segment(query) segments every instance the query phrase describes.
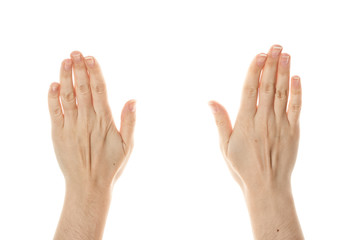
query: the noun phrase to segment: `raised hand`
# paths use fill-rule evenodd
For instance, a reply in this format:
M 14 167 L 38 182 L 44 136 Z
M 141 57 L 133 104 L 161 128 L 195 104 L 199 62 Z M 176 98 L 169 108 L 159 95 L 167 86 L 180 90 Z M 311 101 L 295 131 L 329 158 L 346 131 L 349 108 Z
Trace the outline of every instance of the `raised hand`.
M 89 56 L 84 58 L 80 52 L 75 51 L 71 53 L 71 59 L 66 59 L 62 62 L 60 72 L 60 83 L 52 83 L 48 95 L 49 110 L 52 124 L 52 137 L 55 153 L 66 182 L 66 196 L 62 215 L 54 239 L 101 239 L 111 198 L 112 187 L 122 172 L 132 151 L 134 143 L 133 135 L 135 124 L 135 100 L 128 101 L 122 110 L 120 131 L 116 127 L 108 103 L 105 82 L 99 64 L 94 57 Z M 72 74 L 74 74 L 75 86 L 73 84 Z
M 290 71 L 290 54 L 282 53 L 282 46 L 274 45 L 267 54 L 258 54 L 251 64 L 243 87 L 241 104 L 236 121 L 233 128 L 226 109 L 215 101 L 210 101 L 209 104 L 213 111 L 218 128 L 221 151 L 232 174 L 241 187 L 247 202 L 252 222 L 255 239 L 303 239 L 302 232 L 296 214 L 291 191 L 291 175 L 296 159 L 299 140 L 299 118 L 301 106 L 301 89 L 300 78 L 296 76 L 291 77 L 291 88 L 289 87 Z M 288 105 L 288 96 L 290 92 L 290 100 Z

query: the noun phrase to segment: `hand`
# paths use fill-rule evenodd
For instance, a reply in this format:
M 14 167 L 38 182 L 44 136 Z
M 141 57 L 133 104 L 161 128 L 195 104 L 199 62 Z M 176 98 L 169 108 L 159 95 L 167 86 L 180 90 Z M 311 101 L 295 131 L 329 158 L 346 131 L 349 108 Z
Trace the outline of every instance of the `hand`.
M 48 96 L 49 109 L 52 122 L 52 138 L 56 156 L 66 182 L 66 196 L 62 218 L 59 224 L 57 236 L 69 231 L 74 225 L 79 224 L 78 228 L 84 228 L 74 230 L 93 237 L 101 235 L 105 221 L 108 207 L 110 203 L 110 196 L 113 185 L 122 172 L 132 151 L 134 143 L 133 136 L 135 121 L 135 101 L 131 100 L 126 103 L 122 111 L 120 132 L 116 127 L 108 103 L 105 82 L 99 64 L 93 56 L 84 58 L 80 52 L 75 51 L 71 53 L 71 58 L 63 61 L 60 72 L 60 84 L 52 83 Z M 94 222 L 100 229 L 92 228 L 97 233 L 86 231 L 87 227 L 81 224 L 91 223 L 91 219 L 74 219 L 86 216 L 99 216 Z M 97 204 L 92 211 L 100 211 L 89 213 L 88 203 Z M 75 239 L 75 235 L 63 235 L 63 239 Z M 75 87 L 73 86 L 72 73 L 74 73 Z
M 259 233 L 256 226 L 260 221 L 252 214 L 254 205 L 265 201 L 275 209 L 279 202 L 289 202 L 290 206 L 292 201 L 291 188 L 291 175 L 296 159 L 299 140 L 299 117 L 301 106 L 301 91 L 300 78 L 296 76 L 291 77 L 291 91 L 289 105 L 287 107 L 289 89 L 290 67 L 290 54 L 281 53 L 282 47 L 278 45 L 273 45 L 268 54 L 260 54 L 255 57 L 250 66 L 244 85 L 240 109 L 233 129 L 225 108 L 215 101 L 209 102 L 214 114 L 218 128 L 221 150 L 232 174 L 243 190 L 252 216 L 255 233 Z M 275 223 L 269 213 L 268 219 Z M 259 95 L 259 103 L 257 107 L 258 94 Z M 267 221 L 270 228 L 272 223 Z M 276 213 L 273 217 L 280 217 Z M 259 237 L 262 234 L 254 234 Z
M 235 178 L 245 191 L 252 191 L 261 187 L 284 188 L 289 187 L 291 173 L 294 166 L 297 154 L 299 139 L 299 116 L 301 105 L 301 93 L 300 80 L 298 76 L 292 77 L 291 99 L 287 110 L 287 105 L 289 89 L 290 58 L 289 54 L 281 54 L 282 47 L 278 46 L 273 46 L 268 56 L 264 54 L 258 54 L 251 64 L 244 85 L 240 109 L 233 129 L 225 108 L 214 101 L 210 102 L 214 112 L 220 136 L 220 146 L 223 154 Z M 259 88 L 259 106 L 257 106 L 258 90 Z M 260 80 L 261 71 L 262 75 Z
M 107 96 L 105 82 L 101 72 L 100 66 L 94 57 L 87 57 L 84 59 L 80 52 L 75 51 L 71 55 L 72 59 L 67 59 L 63 61 L 60 73 L 60 85 L 57 83 L 53 83 L 49 92 L 49 108 L 52 121 L 52 138 L 56 156 L 61 169 L 65 177 L 67 185 L 74 185 L 83 186 L 89 184 L 98 187 L 105 188 L 111 187 L 124 168 L 133 148 L 133 134 L 135 122 L 135 100 L 128 101 L 122 111 L 122 121 L 120 131 L 117 130 L 107 101 Z M 72 64 L 74 68 L 74 74 L 76 86 L 73 86 L 72 73 Z M 60 104 L 59 97 L 60 93 L 62 104 Z M 64 111 L 62 113 L 61 105 Z

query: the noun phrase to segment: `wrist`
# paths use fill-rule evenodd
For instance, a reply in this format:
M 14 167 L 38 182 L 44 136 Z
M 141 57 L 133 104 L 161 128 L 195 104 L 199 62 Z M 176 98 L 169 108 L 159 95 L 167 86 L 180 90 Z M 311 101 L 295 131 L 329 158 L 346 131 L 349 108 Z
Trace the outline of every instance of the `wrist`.
M 247 189 L 244 192 L 245 199 L 249 209 L 258 209 L 264 211 L 277 211 L 284 208 L 294 208 L 294 202 L 292 192 L 290 185 L 285 187 L 269 187 L 263 188 L 263 187 Z
M 283 191 L 269 190 L 254 191 L 245 193 L 245 199 L 248 207 L 250 211 L 260 211 L 265 212 L 272 213 L 276 216 L 276 212 L 280 211 L 281 212 L 296 208 L 295 207 L 293 197 L 291 190 L 287 189 Z
M 303 239 L 303 237 L 297 216 L 293 197 L 290 186 L 283 188 L 257 188 L 247 189 L 244 193 L 248 209 L 252 224 L 253 231 L 255 235 L 255 239 Z M 255 233 L 264 233 L 262 234 L 257 234 Z
M 113 186 L 112 183 L 109 183 L 104 181 L 88 179 L 84 179 L 65 179 L 66 191 L 66 193 L 80 195 L 84 196 L 89 195 L 95 196 L 99 195 L 111 195 L 112 190 Z
M 57 230 L 54 239 L 101 239 L 104 229 L 111 199 L 111 188 L 101 188 L 86 184 L 82 185 L 66 184 L 66 192 L 65 199 L 61 216 Z
M 292 191 L 290 183 L 285 185 L 281 186 L 260 186 L 254 187 L 248 188 L 250 187 L 244 187 L 243 190 L 244 195 L 246 200 L 261 199 L 273 199 L 273 200 L 292 197 Z
M 111 187 L 100 187 L 95 185 L 89 184 L 78 185 L 72 184 L 66 184 L 65 205 L 72 205 L 77 206 L 81 208 L 87 209 L 95 206 L 100 209 L 108 208 L 110 204 L 111 199 L 112 191 Z
M 242 190 L 246 199 L 251 198 L 249 199 L 258 198 L 270 198 L 274 199 L 284 197 L 292 196 L 291 182 L 291 178 L 282 178 L 264 177 L 260 178 L 260 177 L 256 179 L 251 181 L 244 181 L 241 187 Z

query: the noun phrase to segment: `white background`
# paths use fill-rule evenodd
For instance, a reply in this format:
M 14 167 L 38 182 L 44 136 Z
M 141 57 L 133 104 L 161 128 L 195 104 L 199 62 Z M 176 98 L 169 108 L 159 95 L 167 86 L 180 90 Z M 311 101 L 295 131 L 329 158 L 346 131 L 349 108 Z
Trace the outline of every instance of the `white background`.
M 121 1 L 0 1 L 0 90 L 0 141 L 0 239 L 52 239 L 61 212 L 64 193 L 64 181 L 53 152 L 47 106 L 47 92 L 51 82 L 58 81 L 60 64 L 74 49 L 96 57 L 100 63 L 107 82 L 110 104 L 118 127 L 122 105 L 131 98 L 137 99 L 137 119 L 135 148 L 126 169 L 115 186 L 104 239 L 252 239 L 250 220 L 240 188 L 231 177 L 219 150 L 217 130 L 207 102 L 213 99 L 223 104 L 228 110 L 232 120 L 237 116 L 242 85 L 249 63 L 257 53 L 267 52 L 272 44 L 281 44 L 292 57 L 292 74 L 302 76 L 303 96 L 303 107 L 301 115 L 301 137 L 298 157 L 293 176 L 293 191 L 299 217 L 306 239 L 359 239 L 360 140 L 359 75 L 360 38 L 358 34 L 360 18 L 356 1 L 278 1 L 183 0 L 129 0 Z

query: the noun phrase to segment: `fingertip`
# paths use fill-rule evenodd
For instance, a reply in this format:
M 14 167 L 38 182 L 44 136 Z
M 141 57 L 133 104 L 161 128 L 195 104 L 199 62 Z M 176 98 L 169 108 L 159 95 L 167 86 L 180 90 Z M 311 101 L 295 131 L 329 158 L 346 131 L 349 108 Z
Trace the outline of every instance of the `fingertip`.
M 286 53 L 281 53 L 280 60 L 280 66 L 283 67 L 288 67 L 290 62 L 291 57 L 290 54 Z
M 301 83 L 300 76 L 296 75 L 295 74 L 292 78 L 292 87 L 296 89 L 300 88 L 301 87 Z
M 136 100 L 134 99 L 132 99 L 127 102 L 128 110 L 131 112 L 135 112 L 136 110 Z
M 258 53 L 260 54 L 256 55 L 256 63 L 259 68 L 263 68 L 263 66 L 264 66 L 268 55 L 265 53 Z
M 291 57 L 291 55 L 290 54 L 286 52 L 282 52 L 281 55 L 282 56 L 286 56 Z
M 133 145 L 134 137 L 133 135 L 135 127 L 136 121 L 136 116 L 135 112 L 136 108 L 135 103 L 136 105 L 136 99 L 132 99 L 128 101 L 125 103 L 121 116 L 120 134 L 121 134 L 123 141 L 126 145 Z
M 278 44 L 274 44 L 270 49 L 269 55 L 270 55 L 272 59 L 277 59 L 281 53 L 283 49 L 283 47 L 282 46 Z
M 57 125 L 62 125 L 63 123 L 63 114 L 61 105 L 59 100 L 59 96 L 60 84 L 56 82 L 52 82 L 49 88 L 48 101 L 48 105 L 51 118 L 53 123 Z
M 213 114 L 217 113 L 219 109 L 218 110 L 218 106 L 216 102 L 212 100 L 208 102 L 208 104 L 210 108 L 210 110 L 211 110 Z
M 72 68 L 72 59 L 64 59 L 62 62 L 62 70 L 64 70 L 66 72 L 70 71 Z
M 295 75 L 291 77 L 293 78 L 291 79 L 296 80 L 300 80 L 300 76 L 296 75 Z
M 225 147 L 231 134 L 232 130 L 231 122 L 226 110 L 225 109 L 222 105 L 215 101 L 212 100 L 207 102 L 214 116 L 215 121 L 218 131 L 220 143 L 220 147 L 225 150 Z
M 82 55 L 82 53 L 80 51 L 76 50 L 75 50 L 70 53 L 70 57 L 79 56 L 77 55 Z
M 92 56 L 86 56 L 85 58 L 84 56 L 85 62 L 88 68 L 93 68 L 95 65 L 95 58 Z
M 294 75 L 291 79 L 291 95 L 288 110 L 288 117 L 290 124 L 295 125 L 298 123 L 301 110 L 302 106 L 302 92 L 300 78 L 298 75 Z
M 59 92 L 60 84 L 56 82 L 52 82 L 54 83 L 51 83 L 49 91 L 53 94 L 54 94 Z
M 273 49 L 278 50 L 282 50 L 283 48 L 283 46 L 279 44 L 273 44 L 270 49 L 271 50 L 275 50 Z

